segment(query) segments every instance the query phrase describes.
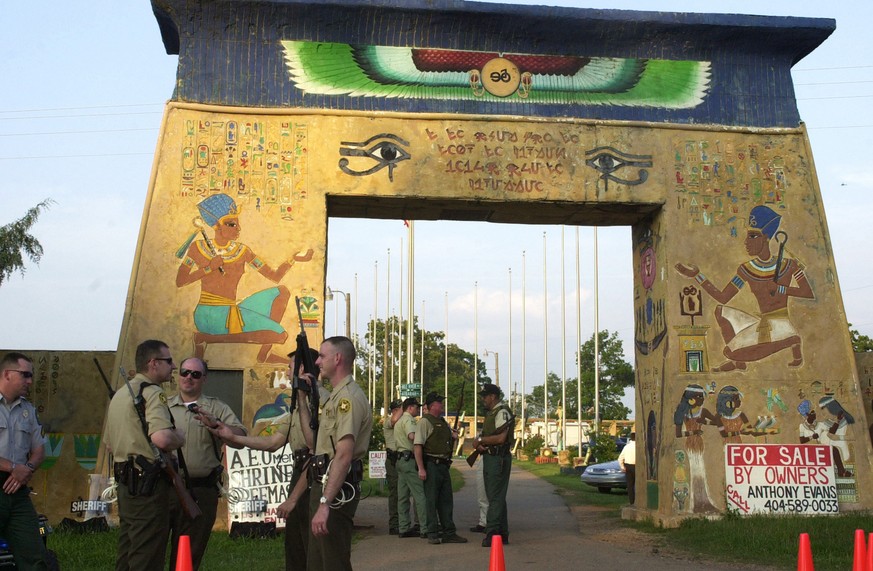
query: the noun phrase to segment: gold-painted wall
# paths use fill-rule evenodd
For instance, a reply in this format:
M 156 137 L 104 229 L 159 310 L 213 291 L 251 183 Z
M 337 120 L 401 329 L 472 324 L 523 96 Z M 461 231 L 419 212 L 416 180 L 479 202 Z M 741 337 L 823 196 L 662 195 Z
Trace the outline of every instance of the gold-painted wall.
M 293 297 L 305 298 L 311 345 L 321 342 L 328 215 L 437 219 L 451 209 L 486 211 L 491 222 L 633 225 L 637 425 L 641 470 L 655 486 L 640 483 L 649 493 L 644 505 L 662 521 L 724 509 L 724 445 L 727 441 L 797 443 L 804 400 L 819 413 L 820 421 L 833 416 L 818 404 L 827 396 L 860 419 L 863 408 L 812 158 L 804 130 L 728 130 L 716 127 L 680 128 L 670 125 L 429 116 L 227 109 L 170 104 L 167 108 L 135 262 L 117 362 L 130 369 L 136 344 L 147 337 L 164 339 L 178 358 L 201 350 L 212 368 L 242 370 L 245 381 L 244 422 L 250 427 L 254 412 L 282 392 L 271 385 L 272 371 L 293 347 L 297 326 Z M 786 238 L 781 267 L 792 269 L 770 287 L 767 272 L 735 288 L 733 299 L 717 301 L 706 287 L 728 294 L 740 267 L 756 255 L 745 246 L 755 206 L 779 216 L 778 233 L 765 240 L 774 259 L 781 239 Z M 841 508 L 870 507 L 869 442 L 861 422 L 847 425 L 845 439 L 846 475 L 840 478 Z M 776 303 L 781 314 L 763 320 L 787 346 L 776 351 L 763 329 L 736 346 L 729 360 L 722 312 L 753 320 Z M 677 435 L 675 418 L 689 386 L 698 385 L 707 419 L 693 439 Z M 203 290 L 237 302 L 250 299 L 254 310 L 273 314 L 274 325 L 241 314 L 249 330 L 224 319 L 228 301 L 200 298 Z M 236 226 L 222 227 L 201 210 L 204 199 L 223 204 L 222 210 Z M 225 256 L 227 274 L 203 273 L 213 253 Z M 736 406 L 730 415 L 718 414 L 719 393 Z M 241 243 L 253 254 L 245 266 Z M 773 289 L 772 300 L 753 293 Z M 198 300 L 205 315 L 195 322 Z M 279 294 L 260 294 L 277 287 Z

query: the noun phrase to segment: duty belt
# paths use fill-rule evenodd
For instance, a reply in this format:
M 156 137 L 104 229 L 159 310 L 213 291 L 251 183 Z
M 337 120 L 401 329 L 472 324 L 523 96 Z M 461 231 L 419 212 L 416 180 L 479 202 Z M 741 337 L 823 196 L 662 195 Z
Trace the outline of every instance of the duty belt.
M 510 448 L 505 445 L 499 445 L 495 446 L 487 446 L 485 450 L 484 454 L 494 456 L 501 456 L 506 455 L 510 453 Z
M 312 460 L 309 465 L 308 474 L 310 483 L 321 480 L 326 473 L 332 459 L 326 454 L 313 456 Z M 360 483 L 363 478 L 363 461 L 360 459 L 356 459 L 351 462 L 349 470 L 344 479 L 351 484 L 355 485 Z
M 452 460 L 447 458 L 443 458 L 435 456 L 430 455 L 426 455 L 425 459 L 429 462 L 432 462 L 436 464 L 441 465 L 451 466 Z
M 386 449 L 388 461 L 389 460 L 395 463 L 398 458 L 399 454 L 397 451 L 390 449 Z
M 399 451 L 398 454 L 399 454 L 399 458 L 403 460 L 409 460 L 414 458 L 414 453 L 411 451 Z

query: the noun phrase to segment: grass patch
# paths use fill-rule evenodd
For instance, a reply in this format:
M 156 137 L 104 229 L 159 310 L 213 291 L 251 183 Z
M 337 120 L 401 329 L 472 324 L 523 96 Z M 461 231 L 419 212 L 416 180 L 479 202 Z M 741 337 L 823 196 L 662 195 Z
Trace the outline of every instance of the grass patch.
M 280 533 L 278 537 L 269 539 L 231 539 L 227 532 L 214 532 L 210 539 L 209 545 L 201 565 L 202 569 L 227 571 L 251 568 L 255 561 L 257 569 L 284 569 L 284 535 Z M 101 533 L 81 534 L 56 532 L 48 537 L 48 547 L 55 551 L 62 569 L 74 569 L 78 571 L 102 571 L 115 568 L 118 533 L 116 529 Z M 169 557 L 169 546 L 166 555 Z
M 805 532 L 810 534 L 814 563 L 817 571 L 839 571 L 852 568 L 855 529 L 871 531 L 870 512 L 852 512 L 833 516 L 739 516 L 729 514 L 715 521 L 696 518 L 687 520 L 677 529 L 664 529 L 645 522 L 621 521 L 623 525 L 656 535 L 668 546 L 706 560 L 766 565 L 787 569 L 796 568 L 799 534 Z M 620 508 L 627 503 L 627 495 L 621 492 L 602 494 L 592 487 L 582 483 L 578 475 L 561 475 L 557 464 L 536 464 L 532 462 L 515 462 L 518 466 L 544 479 L 557 488 L 569 505 L 595 505 L 615 508 L 606 513 L 620 520 Z
M 284 530 L 281 530 L 277 537 L 268 539 L 230 538 L 227 532 L 213 532 L 201 565 L 202 569 L 221 571 L 236 571 L 254 566 L 258 569 L 284 569 Z M 79 571 L 101 571 L 114 568 L 116 555 L 118 536 L 117 529 L 102 533 L 80 534 L 64 532 L 54 532 L 48 538 L 48 545 L 57 555 L 61 568 Z M 387 486 L 384 479 L 370 479 L 368 472 L 364 478 L 369 484 L 371 496 L 387 496 Z M 463 475 L 455 468 L 449 468 L 453 491 L 459 491 L 464 485 Z M 355 541 L 360 539 L 356 533 Z M 167 552 L 169 558 L 169 546 Z

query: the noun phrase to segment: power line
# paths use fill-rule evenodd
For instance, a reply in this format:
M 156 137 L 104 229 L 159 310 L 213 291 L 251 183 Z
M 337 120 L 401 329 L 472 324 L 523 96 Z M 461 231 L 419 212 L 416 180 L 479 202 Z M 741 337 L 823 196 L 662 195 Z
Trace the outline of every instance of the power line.
M 873 83 L 873 80 L 861 80 L 859 81 L 830 82 L 823 82 L 801 83 L 795 83 L 794 86 L 804 86 L 827 85 L 843 85 L 854 84 L 869 83 Z
M 837 126 L 824 126 L 814 127 L 807 125 L 807 130 L 817 130 L 840 129 L 853 129 L 864 128 L 866 129 L 873 128 L 873 125 L 859 125 Z
M 142 104 L 130 104 L 108 105 L 73 107 L 45 108 L 24 109 L 4 111 L 0 111 L 0 113 L 13 113 L 34 112 L 57 111 L 79 110 L 90 109 L 105 109 L 112 108 L 135 107 L 163 105 L 158 103 L 144 103 Z
M 866 69 L 873 68 L 873 65 L 867 65 L 863 66 L 849 66 L 821 68 L 812 68 L 792 69 L 792 71 L 800 72 L 819 71 L 831 71 L 835 70 L 858 69 Z
M 4 157 L 0 157 L 0 161 L 13 160 L 50 159 L 82 158 L 99 158 L 106 157 L 129 156 L 135 156 L 154 155 L 153 151 L 146 153 L 119 153 L 97 154 L 69 155 L 58 155 L 36 156 Z
M 64 131 L 54 132 L 41 132 L 19 133 L 0 133 L 0 137 L 23 136 L 59 135 L 76 134 L 110 133 L 140 131 L 157 131 L 157 128 L 135 128 L 131 129 L 119 129 L 97 130 Z
M 0 121 L 11 120 L 36 119 L 47 119 L 89 117 L 127 116 L 134 115 L 154 115 L 161 114 L 163 111 L 154 111 L 152 112 L 130 112 L 91 114 L 59 115 L 35 116 L 11 117 L 0 117 Z
M 847 99 L 868 98 L 873 97 L 873 95 L 858 95 L 854 96 L 837 96 L 817 97 L 813 97 L 797 98 L 796 101 L 822 100 L 843 99 Z

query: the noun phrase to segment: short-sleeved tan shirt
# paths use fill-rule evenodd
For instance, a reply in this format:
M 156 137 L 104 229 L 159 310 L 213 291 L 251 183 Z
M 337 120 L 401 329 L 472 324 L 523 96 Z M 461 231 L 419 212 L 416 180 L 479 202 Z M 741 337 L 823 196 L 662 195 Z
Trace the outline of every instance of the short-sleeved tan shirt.
M 127 387 L 120 387 L 110 402 L 107 417 L 105 439 L 109 444 L 117 461 L 124 461 L 131 456 L 141 455 L 151 460 L 154 459 L 154 454 L 143 432 L 142 426 L 133 404 L 133 399 Z M 173 428 L 173 421 L 167 406 L 167 400 L 163 390 L 159 385 L 151 384 L 149 379 L 141 374 L 137 374 L 130 382 L 134 395 L 138 395 L 142 384 L 149 383 L 142 393 L 145 403 L 145 413 L 149 435 L 161 430 Z
M 301 421 L 299 414 L 299 410 L 295 409 L 293 413 L 284 415 L 280 418 L 279 422 L 271 426 L 272 433 L 279 432 L 287 435 L 287 441 L 292 451 L 295 451 L 307 447 Z M 289 429 L 289 421 L 290 423 L 290 432 Z
M 416 433 L 417 429 L 417 423 L 416 418 L 412 416 L 409 412 L 405 411 L 395 426 L 395 439 L 397 446 L 396 451 L 413 451 L 413 441 L 409 440 L 408 433 Z
M 354 439 L 353 459 L 362 459 L 367 452 L 372 428 L 372 416 L 369 403 L 362 389 L 356 384 L 351 376 L 347 376 L 335 386 L 328 399 L 324 401 L 322 410 L 319 420 L 319 427 L 315 455 L 327 454 L 332 460 L 335 454 L 335 446 L 343 437 L 350 436 Z
M 190 478 L 202 478 L 209 476 L 211 472 L 221 464 L 222 443 L 209 432 L 207 428 L 194 418 L 195 414 L 188 410 L 180 395 L 176 394 L 167 401 L 176 426 L 185 436 L 185 442 L 182 448 L 182 453 Z M 200 408 L 228 426 L 245 430 L 244 426 L 227 404 L 217 398 L 205 395 L 201 396 L 196 402 Z
M 396 441 L 394 433 L 394 425 L 392 422 L 390 414 L 385 417 L 383 424 L 383 431 L 385 443 L 386 450 L 396 450 Z

